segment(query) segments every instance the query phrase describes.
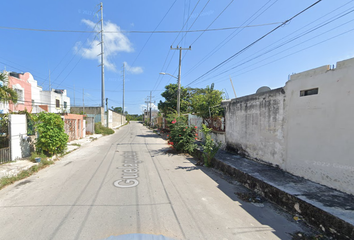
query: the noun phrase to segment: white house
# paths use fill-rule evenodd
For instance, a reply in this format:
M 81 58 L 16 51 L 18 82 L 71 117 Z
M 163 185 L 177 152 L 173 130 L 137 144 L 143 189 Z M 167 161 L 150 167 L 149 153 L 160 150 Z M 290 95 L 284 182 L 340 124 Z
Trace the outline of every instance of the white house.
M 55 113 L 70 112 L 70 99 L 67 95 L 67 91 L 64 89 L 53 89 L 50 91 L 41 91 L 40 94 L 40 98 L 43 105 L 47 105 L 47 111 L 51 113 Z

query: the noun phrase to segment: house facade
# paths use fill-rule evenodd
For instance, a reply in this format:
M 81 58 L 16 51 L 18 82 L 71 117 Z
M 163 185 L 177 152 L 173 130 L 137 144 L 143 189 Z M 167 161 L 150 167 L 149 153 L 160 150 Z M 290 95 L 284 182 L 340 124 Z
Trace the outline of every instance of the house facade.
M 8 77 L 8 86 L 16 91 L 18 95 L 18 100 L 16 104 L 11 102 L 7 103 L 0 103 L 0 113 L 16 112 L 26 110 L 32 113 L 38 113 L 44 111 L 52 113 L 65 113 L 70 112 L 70 99 L 67 95 L 67 91 L 63 89 L 52 89 L 49 91 L 44 91 L 42 87 L 38 86 L 37 82 L 29 72 L 23 73 L 9 72 L 5 72 Z
M 9 106 L 8 110 L 12 112 L 16 112 L 25 110 L 26 109 L 27 111 L 31 111 L 32 107 L 32 90 L 31 85 L 29 81 L 29 79 L 32 75 L 29 73 L 24 73 L 9 72 L 8 75 L 8 87 L 14 89 L 16 92 L 18 96 L 18 100 L 16 104 L 9 102 Z
M 70 112 L 70 99 L 67 95 L 67 91 L 66 90 L 58 89 L 51 89 L 51 91 L 41 91 L 40 93 L 40 97 L 42 104 L 42 108 L 46 107 L 48 112 L 53 113 L 61 113 Z

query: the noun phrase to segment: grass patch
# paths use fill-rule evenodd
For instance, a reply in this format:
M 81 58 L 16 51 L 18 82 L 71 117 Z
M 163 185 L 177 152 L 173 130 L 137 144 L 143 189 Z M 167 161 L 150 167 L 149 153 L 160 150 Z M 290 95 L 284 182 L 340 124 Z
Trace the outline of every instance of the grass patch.
M 99 121 L 98 123 L 95 123 L 95 134 L 109 135 L 114 133 L 114 130 L 103 126 L 102 125 Z
M 40 157 L 42 162 L 43 159 L 47 159 L 47 157 L 44 153 L 40 153 L 32 152 L 30 158 L 29 157 L 30 161 L 35 162 L 36 162 L 35 159 L 35 158 Z
M 40 163 L 37 165 L 35 165 L 28 169 L 20 172 L 20 173 L 15 176 L 9 177 L 4 177 L 0 179 L 0 189 L 4 188 L 4 187 L 13 183 L 17 181 L 21 180 L 30 176 L 42 169 L 54 163 L 54 161 L 50 161 L 45 158 L 42 158 Z
M 74 143 L 69 145 L 76 146 L 80 147 L 81 145 L 82 144 Z

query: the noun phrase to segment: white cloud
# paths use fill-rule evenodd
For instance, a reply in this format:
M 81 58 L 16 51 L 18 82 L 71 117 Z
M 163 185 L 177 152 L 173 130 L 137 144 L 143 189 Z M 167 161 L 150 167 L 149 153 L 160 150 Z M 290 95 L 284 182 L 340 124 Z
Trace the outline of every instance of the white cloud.
M 144 110 L 146 110 L 147 104 L 141 104 L 140 107 L 143 113 Z M 158 110 L 157 104 L 156 106 L 153 102 L 151 105 L 151 108 L 154 110 Z M 150 108 L 150 103 L 148 107 Z
M 131 43 L 127 37 L 120 31 L 120 27 L 117 25 L 108 21 L 109 22 L 105 22 L 103 27 L 105 32 L 104 37 L 104 62 L 107 69 L 114 71 L 116 69 L 114 64 L 112 63 L 111 59 L 120 52 L 130 52 L 134 51 Z M 90 59 L 97 59 L 99 63 L 101 58 L 99 54 L 101 53 L 100 39 L 95 39 L 91 40 L 88 40 L 84 47 L 81 42 L 77 42 L 74 48 L 75 52 L 81 55 L 85 58 Z M 86 19 L 84 19 L 81 21 L 89 27 L 93 28 L 97 25 L 95 23 Z M 96 26 L 96 30 L 98 30 Z
M 124 62 L 126 70 L 127 71 L 133 74 L 139 74 L 143 73 L 143 69 L 140 67 L 133 67 L 129 66 L 127 62 Z

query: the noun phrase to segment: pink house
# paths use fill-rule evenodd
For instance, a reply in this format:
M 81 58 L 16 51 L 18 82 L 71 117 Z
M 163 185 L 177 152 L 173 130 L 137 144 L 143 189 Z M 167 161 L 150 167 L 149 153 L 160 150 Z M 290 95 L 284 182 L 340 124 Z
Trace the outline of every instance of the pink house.
M 85 133 L 84 128 L 85 128 L 84 119 L 84 115 L 72 114 L 65 114 L 63 115 L 64 121 L 64 125 L 65 131 L 68 135 L 69 137 L 69 141 L 71 141 L 85 137 Z
M 27 109 L 27 111 L 31 112 L 32 108 L 32 92 L 31 85 L 28 80 L 30 77 L 30 73 L 20 73 L 10 72 L 8 75 L 8 87 L 13 89 L 17 92 L 18 96 L 18 100 L 16 104 L 13 104 L 11 101 L 9 104 L 9 110 L 13 112 L 23 111 L 23 110 Z

